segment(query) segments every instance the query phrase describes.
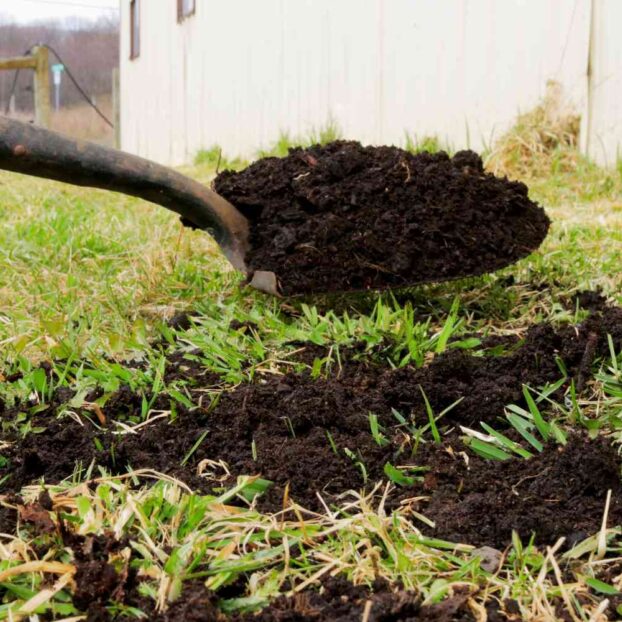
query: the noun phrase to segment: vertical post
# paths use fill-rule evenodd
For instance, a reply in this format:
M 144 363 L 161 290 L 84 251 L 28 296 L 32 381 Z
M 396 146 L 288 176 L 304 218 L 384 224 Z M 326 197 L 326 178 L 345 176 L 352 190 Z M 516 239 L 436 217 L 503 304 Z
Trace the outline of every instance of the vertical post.
M 120 88 L 120 76 L 119 67 L 113 69 L 112 80 L 113 111 L 114 137 L 114 148 L 121 149 L 121 111 Z
M 36 46 L 33 50 L 33 55 L 36 61 L 34 80 L 35 120 L 36 124 L 46 128 L 50 128 L 50 90 L 49 67 L 49 53 L 47 48 L 42 46 Z
M 594 102 L 595 80 L 595 64 L 598 45 L 598 22 L 599 14 L 597 4 L 597 0 L 590 0 L 589 5 L 590 9 L 589 18 L 589 40 L 588 38 L 585 90 L 584 104 L 581 111 L 580 144 L 580 149 L 584 154 L 593 159 L 594 155 L 594 145 L 592 140 L 593 128 Z

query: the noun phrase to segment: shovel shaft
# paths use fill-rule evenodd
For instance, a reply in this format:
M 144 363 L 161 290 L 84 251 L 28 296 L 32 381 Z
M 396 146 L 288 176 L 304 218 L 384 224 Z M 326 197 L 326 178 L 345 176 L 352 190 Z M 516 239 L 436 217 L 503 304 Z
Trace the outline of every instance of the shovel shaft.
M 0 168 L 19 173 L 41 177 L 80 186 L 91 187 L 114 191 L 141 198 L 176 212 L 186 221 L 198 228 L 210 231 L 236 269 L 245 271 L 244 256 L 247 249 L 248 222 L 228 201 L 203 185 L 168 168 L 145 159 L 120 151 L 84 141 L 72 139 L 51 131 L 11 119 L 0 117 Z

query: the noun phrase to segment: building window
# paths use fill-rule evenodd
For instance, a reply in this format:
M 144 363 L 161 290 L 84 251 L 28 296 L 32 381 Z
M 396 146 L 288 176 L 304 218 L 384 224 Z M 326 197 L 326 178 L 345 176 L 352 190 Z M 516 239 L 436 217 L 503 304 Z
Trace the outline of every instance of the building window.
M 177 16 L 178 22 L 180 22 L 194 14 L 196 9 L 196 0 L 177 0 Z
M 138 58 L 140 54 L 140 0 L 130 0 L 130 59 Z

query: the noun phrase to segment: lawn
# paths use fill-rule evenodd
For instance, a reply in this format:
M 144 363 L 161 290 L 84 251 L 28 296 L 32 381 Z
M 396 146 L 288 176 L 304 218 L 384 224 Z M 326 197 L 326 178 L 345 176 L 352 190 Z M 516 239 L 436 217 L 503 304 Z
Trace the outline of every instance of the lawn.
M 553 223 L 548 239 L 534 255 L 493 275 L 391 293 L 281 301 L 246 289 L 206 234 L 182 228 L 176 216 L 137 199 L 0 173 L 0 412 L 3 418 L 0 457 L 0 620 L 93 620 L 182 619 L 194 608 L 210 621 L 221 615 L 241 619 L 286 593 L 273 607 L 312 619 L 404 619 L 518 619 L 597 620 L 622 616 L 621 511 L 618 450 L 622 423 L 622 318 L 616 305 L 622 303 L 622 176 L 618 170 L 603 170 L 566 151 L 523 173 L 532 198 L 544 205 Z M 207 184 L 219 159 L 208 153 L 184 171 Z M 525 507 L 544 508 L 542 538 L 531 537 Z M 466 507 L 485 528 L 449 517 L 447 507 L 457 516 Z M 608 304 L 583 295 L 600 289 Z M 525 492 L 516 488 L 529 478 L 539 481 Z M 392 597 L 383 579 L 404 592 Z M 323 599 L 309 594 L 324 584 Z

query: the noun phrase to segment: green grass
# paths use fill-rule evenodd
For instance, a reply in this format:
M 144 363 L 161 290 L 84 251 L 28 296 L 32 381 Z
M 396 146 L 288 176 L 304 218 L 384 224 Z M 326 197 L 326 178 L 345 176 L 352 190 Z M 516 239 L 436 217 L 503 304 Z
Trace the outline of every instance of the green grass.
M 445 151 L 451 155 L 455 150 L 451 148 L 451 146 L 437 136 L 419 136 L 407 132 L 405 135 L 404 149 L 413 153 L 417 153 L 425 151 L 430 152 Z
M 22 372 L 22 378 L 1 384 L 0 398 L 9 405 L 29 397 L 45 405 L 59 387 L 70 387 L 74 395 L 58 414 L 81 406 L 92 389 L 101 388 L 100 405 L 124 384 L 143 395 L 142 421 L 160 395 L 192 407 L 192 396 L 179 381 L 167 384 L 162 377 L 165 353 L 180 349 L 231 385 L 268 373 L 295 367 L 290 358 L 300 341 L 332 346 L 329 356 L 312 364 L 315 376 L 338 373 L 341 349 L 358 342 L 365 344 L 363 356 L 374 356 L 392 365 L 422 365 L 451 346 L 479 353 L 481 344 L 472 334 L 522 334 L 533 322 L 574 323 L 584 316 L 566 308 L 562 301 L 580 289 L 600 287 L 617 301 L 622 302 L 622 193 L 618 170 L 606 171 L 585 163 L 574 171 L 533 177 L 532 196 L 546 205 L 554 225 L 539 252 L 498 274 L 451 283 L 426 286 L 408 292 L 334 300 L 278 301 L 244 288 L 207 234 L 183 229 L 174 215 L 138 200 L 99 191 L 79 189 L 10 174 L 0 173 L 0 375 Z M 86 473 L 50 489 L 62 517 L 83 535 L 111 532 L 132 539 L 132 565 L 150 579 L 144 591 L 173 600 L 186 580 L 199 577 L 215 589 L 249 573 L 253 576 L 247 597 L 222 603 L 226 610 L 252 609 L 266 603 L 290 581 L 302 586 L 323 573 L 338 571 L 361 583 L 381 575 L 420 592 L 427 602 L 438 602 L 461 584 L 480 590 L 478 597 L 517 598 L 523 611 L 548 611 L 552 600 L 563 596 L 575 602 L 578 619 L 590 619 L 577 597 L 587 585 L 606 595 L 611 585 L 601 582 L 603 537 L 612 542 L 615 530 L 602 531 L 562 556 L 515 540 L 497 574 L 483 571 L 470 546 L 424 539 L 416 526 L 426 517 L 387 512 L 380 501 L 351 492 L 341 513 L 312 514 L 298 507 L 296 518 L 271 516 L 229 505 L 233 498 L 250 500 L 269 483 L 246 478 L 218 497 L 193 495 L 180 482 L 142 472 L 115 478 L 84 465 Z M 77 615 L 70 598 L 71 558 L 55 534 L 33 536 L 25 525 L 18 538 L 3 540 L 0 546 L 0 620 L 8 619 L 40 594 L 39 612 L 54 610 L 58 616 Z M 616 431 L 622 397 L 622 359 L 613 351 L 596 376 L 593 400 L 573 405 L 550 405 L 542 387 L 533 387 L 527 411 L 513 412 L 515 423 L 539 443 L 555 433 L 556 425 L 576 424 Z M 244 163 L 224 160 L 216 148 L 202 153 L 188 173 L 207 182 L 220 159 L 221 169 Z M 525 435 L 520 445 L 484 430 L 489 435 L 482 450 L 534 454 L 539 450 Z M 412 434 L 440 441 L 441 415 L 428 408 L 428 425 Z M 406 485 L 422 475 L 387 464 L 384 472 L 395 485 Z M 179 310 L 193 310 L 193 324 L 187 331 L 170 328 L 165 321 Z M 559 585 L 555 572 L 570 560 L 584 579 Z M 386 440 L 374 413 L 362 413 L 369 418 L 370 432 L 380 447 Z M 32 433 L 28 412 L 15 423 L 24 434 Z M 269 153 L 281 155 L 292 141 L 283 136 Z M 348 448 L 350 458 L 364 474 L 365 466 L 354 448 Z M 338 134 L 334 127 L 307 140 L 328 140 Z M 66 583 L 54 592 L 44 592 L 52 578 Z M 37 497 L 38 485 L 23 490 L 26 501 Z M 51 360 L 52 375 L 43 374 L 37 363 Z M 252 328 L 229 328 L 233 319 Z M 89 488 L 80 482 L 89 476 L 97 481 Z M 418 146 L 439 147 L 427 139 Z M 189 460 L 201 439 L 182 460 Z M 336 454 L 343 451 L 328 439 Z

